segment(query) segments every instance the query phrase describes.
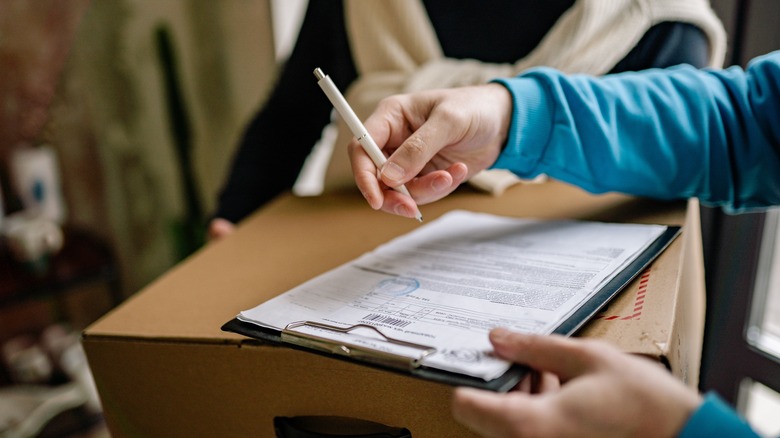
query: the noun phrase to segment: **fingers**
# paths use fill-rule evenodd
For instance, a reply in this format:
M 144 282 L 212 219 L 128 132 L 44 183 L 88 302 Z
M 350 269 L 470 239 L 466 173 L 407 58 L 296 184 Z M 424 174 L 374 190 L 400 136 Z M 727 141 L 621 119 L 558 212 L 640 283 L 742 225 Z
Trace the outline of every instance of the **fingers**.
M 365 126 L 377 143 L 389 157 L 379 171 L 379 181 L 375 181 L 375 166 L 358 142 L 353 140 L 348 148 L 356 183 L 371 207 L 402 216 L 413 217 L 416 210 L 413 200 L 387 191 L 384 186 L 394 188 L 404 184 L 419 205 L 439 200 L 453 191 L 467 178 L 473 160 L 476 166 L 475 171 L 480 170 L 493 162 L 499 148 L 491 154 L 483 154 L 484 139 L 475 140 L 465 138 L 470 126 L 474 128 L 474 115 L 462 102 L 471 92 L 455 92 L 453 99 L 447 99 L 448 95 L 439 90 L 414 95 L 396 96 L 384 99 L 373 114 L 365 121 Z
M 380 183 L 378 179 L 376 166 L 357 140 L 353 138 L 347 147 L 352 169 L 356 184 L 364 197 L 372 208 L 377 210 L 383 207 L 384 201 L 384 194 Z M 375 112 L 370 115 L 364 124 L 367 130 L 380 148 L 385 148 L 390 141 L 393 132 L 399 132 L 405 124 L 405 119 L 401 111 L 401 105 L 398 98 L 390 98 L 382 101 Z M 383 211 L 389 211 L 385 207 Z
M 433 171 L 423 176 L 417 178 L 408 183 L 407 188 L 413 193 L 417 203 L 422 205 L 436 201 L 448 195 L 458 187 L 465 180 L 467 172 L 467 167 L 462 163 L 457 163 L 444 170 L 438 171 Z
M 448 120 L 439 113 L 431 112 L 429 120 L 422 124 L 417 130 L 410 134 L 392 154 L 380 171 L 380 176 L 383 182 L 392 188 L 406 183 L 419 174 L 430 160 L 442 149 L 461 139 L 457 129 L 444 129 L 444 128 L 458 125 Z
M 440 199 L 451 193 L 466 179 L 467 169 L 463 163 L 458 163 L 445 170 L 438 170 L 411 180 L 406 186 L 415 199 L 412 199 L 396 191 L 389 189 L 382 191 L 382 203 L 380 207 L 382 211 L 406 217 L 413 218 L 418 205 L 423 205 Z
M 544 336 L 513 333 L 506 329 L 495 329 L 489 334 L 496 353 L 504 358 L 528 365 L 542 372 L 541 376 L 557 374 L 564 384 L 556 389 L 556 382 L 540 382 L 539 394 L 530 394 L 517 391 L 504 394 L 497 394 L 473 389 L 459 388 L 453 398 L 453 414 L 457 420 L 476 432 L 488 437 L 557 436 L 637 436 L 641 430 L 647 436 L 673 436 L 678 434 L 686 420 L 701 402 L 701 397 L 656 364 L 621 352 L 605 343 L 569 338 L 555 335 Z M 525 385 L 533 392 L 533 385 Z
M 215 241 L 232 234 L 235 228 L 235 225 L 225 219 L 219 218 L 214 218 L 209 224 L 207 232 L 209 242 L 210 241 Z
M 535 370 L 531 370 L 521 381 L 518 385 L 516 389 L 527 394 L 541 394 L 555 391 L 561 388 L 560 382 L 557 376 L 551 373 L 543 372 L 539 372 Z
M 456 420 L 481 436 L 490 437 L 526 436 L 541 424 L 546 415 L 542 409 L 542 404 L 532 396 L 519 392 L 514 392 L 503 394 L 469 388 L 457 388 L 454 393 L 452 405 L 452 413 Z
M 354 137 L 348 146 L 348 152 L 355 181 L 358 188 L 371 207 L 375 210 L 382 208 L 384 203 L 384 194 L 377 176 L 377 170 L 374 163 L 365 152 Z
M 348 148 L 352 170 L 356 184 L 364 197 L 373 209 L 411 218 L 415 216 L 417 205 L 423 205 L 441 199 L 449 194 L 465 181 L 469 170 L 464 163 L 456 163 L 443 170 L 433 170 L 406 183 L 407 188 L 415 199 L 412 199 L 387 187 L 377 179 L 377 170 L 374 163 L 368 156 L 357 141 L 353 139 Z
M 559 390 L 561 388 L 561 384 L 559 378 L 555 374 L 545 372 L 540 374 L 538 380 L 535 382 L 537 387 L 533 388 L 534 393 L 542 394 L 551 392 Z
M 605 354 L 610 354 L 608 350 L 595 343 L 582 340 L 575 340 L 555 335 L 544 336 L 516 333 L 504 328 L 497 328 L 490 332 L 490 339 L 497 355 L 510 361 L 526 365 L 538 371 L 548 372 L 558 376 L 564 382 L 600 367 Z

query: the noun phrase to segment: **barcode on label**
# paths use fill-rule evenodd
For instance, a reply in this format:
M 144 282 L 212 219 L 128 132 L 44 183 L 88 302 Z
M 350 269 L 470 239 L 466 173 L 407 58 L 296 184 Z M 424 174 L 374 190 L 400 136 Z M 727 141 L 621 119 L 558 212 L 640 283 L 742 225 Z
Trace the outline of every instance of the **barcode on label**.
M 361 319 L 368 321 L 379 322 L 399 327 L 405 327 L 412 323 L 411 321 L 395 318 L 380 314 L 370 314 Z

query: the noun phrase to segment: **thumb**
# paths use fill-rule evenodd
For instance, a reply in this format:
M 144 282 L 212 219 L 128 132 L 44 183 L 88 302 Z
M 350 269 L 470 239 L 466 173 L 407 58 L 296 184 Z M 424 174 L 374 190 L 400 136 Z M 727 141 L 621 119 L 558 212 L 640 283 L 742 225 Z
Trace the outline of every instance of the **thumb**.
M 532 335 L 514 332 L 504 328 L 498 328 L 491 331 L 490 339 L 498 356 L 516 363 L 524 364 L 538 371 L 550 372 L 558 376 L 562 381 L 566 381 L 599 368 L 605 356 L 610 354 L 609 350 L 597 343 L 584 340 L 567 338 L 559 335 Z
M 407 182 L 420 173 L 433 156 L 448 143 L 446 136 L 440 135 L 442 131 L 428 121 L 408 137 L 391 155 L 380 171 L 380 177 L 384 183 L 391 187 L 396 187 Z
M 462 127 L 464 123 L 458 123 L 451 111 L 445 111 L 440 109 L 434 94 L 429 102 L 427 95 L 421 97 L 420 101 L 416 102 L 421 108 L 416 110 L 421 114 L 428 114 L 426 119 L 400 145 L 390 156 L 380 172 L 380 176 L 384 183 L 391 187 L 396 187 L 409 181 L 420 173 L 426 166 L 441 150 L 462 140 L 465 133 Z M 438 162 L 432 170 L 441 170 L 453 163 Z

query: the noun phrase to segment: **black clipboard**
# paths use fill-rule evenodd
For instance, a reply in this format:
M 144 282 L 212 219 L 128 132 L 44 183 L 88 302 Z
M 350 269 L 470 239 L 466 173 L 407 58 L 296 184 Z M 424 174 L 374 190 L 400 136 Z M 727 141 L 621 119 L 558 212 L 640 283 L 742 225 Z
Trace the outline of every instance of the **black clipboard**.
M 294 328 L 303 325 L 315 325 L 319 328 L 347 331 L 357 327 L 341 328 L 308 321 L 294 321 L 283 330 L 276 330 L 263 327 L 234 318 L 223 325 L 220 329 L 275 345 L 279 345 L 406 375 L 414 377 L 455 386 L 465 386 L 501 392 L 506 392 L 514 388 L 529 371 L 527 367 L 514 364 L 502 375 L 490 381 L 486 381 L 480 378 L 429 367 L 420 364 L 422 358 L 430 353 L 425 345 L 411 344 L 421 349 L 421 356 L 416 358 L 400 357 L 385 357 L 377 352 L 366 350 L 357 346 L 295 333 Z M 558 326 L 552 333 L 570 337 L 594 316 L 634 279 L 646 269 L 668 246 L 681 233 L 681 226 L 667 226 L 667 229 L 636 258 Z M 364 326 L 373 329 L 390 342 L 401 342 L 386 336 L 373 326 Z

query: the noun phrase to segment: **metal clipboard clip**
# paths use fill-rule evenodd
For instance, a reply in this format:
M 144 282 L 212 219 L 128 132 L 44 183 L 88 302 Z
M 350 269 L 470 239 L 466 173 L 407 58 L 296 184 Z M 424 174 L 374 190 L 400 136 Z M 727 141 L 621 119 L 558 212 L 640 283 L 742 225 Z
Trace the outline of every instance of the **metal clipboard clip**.
M 347 327 L 339 327 L 312 321 L 299 321 L 287 324 L 281 332 L 281 340 L 284 342 L 334 354 L 353 358 L 357 360 L 374 363 L 395 368 L 406 369 L 414 369 L 420 366 L 424 358 L 435 352 L 436 348 L 392 338 L 387 336 L 374 326 L 363 324 L 357 324 Z M 392 344 L 419 350 L 420 354 L 415 357 L 411 357 L 386 351 L 382 351 L 353 343 L 336 341 L 331 339 L 293 330 L 303 326 L 312 327 L 347 334 L 359 328 L 367 328 L 377 333 L 387 342 Z

